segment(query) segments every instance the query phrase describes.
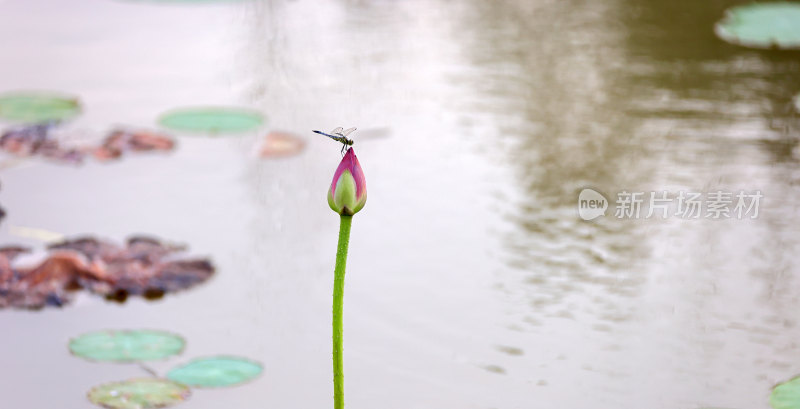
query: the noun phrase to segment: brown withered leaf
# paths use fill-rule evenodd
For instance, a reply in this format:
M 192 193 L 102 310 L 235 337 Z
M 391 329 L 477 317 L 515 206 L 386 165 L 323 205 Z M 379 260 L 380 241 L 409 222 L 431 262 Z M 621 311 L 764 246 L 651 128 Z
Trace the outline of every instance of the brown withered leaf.
M 206 281 L 214 272 L 214 266 L 207 259 L 175 259 L 174 254 L 183 251 L 184 247 L 165 243 L 150 237 L 136 236 L 130 238 L 124 248 L 89 236 L 66 241 L 49 246 L 50 254 L 42 263 L 32 268 L 15 268 L 10 264 L 15 257 L 30 250 L 20 247 L 10 247 L 0 248 L 0 307 L 29 308 L 39 308 L 49 305 L 60 306 L 70 301 L 70 291 L 82 288 L 110 299 L 123 301 L 130 295 L 139 295 L 148 298 L 159 298 L 167 293 L 183 290 Z
M 29 249 L 18 247 L 5 247 L 0 250 L 0 309 L 9 307 L 35 309 L 41 308 L 47 305 L 61 306 L 71 301 L 70 290 L 75 288 L 77 277 L 82 274 L 86 274 L 91 271 L 86 262 L 81 256 L 73 253 L 59 253 L 53 254 L 36 267 L 15 269 L 11 265 L 12 260 L 20 254 L 29 252 Z
M 63 147 L 52 136 L 51 130 L 57 126 L 57 122 L 47 122 L 33 125 L 28 125 L 10 129 L 5 131 L 0 137 L 0 149 L 18 156 L 29 156 L 38 155 L 58 161 L 76 164 L 82 163 L 85 154 L 79 149 Z
M 117 129 L 110 132 L 99 147 L 93 149 L 93 155 L 100 160 L 107 160 L 116 159 L 122 156 L 127 151 L 139 152 L 150 151 L 169 151 L 174 148 L 175 142 L 170 136 L 146 130 L 139 130 Z
M 46 122 L 16 127 L 5 130 L 0 137 L 0 149 L 21 157 L 40 156 L 57 161 L 75 164 L 81 164 L 86 154 L 91 154 L 97 159 L 103 161 L 117 159 L 127 152 L 164 151 L 171 151 L 175 145 L 173 138 L 167 135 L 147 130 L 116 129 L 111 131 L 99 146 L 64 147 L 53 135 L 58 122 Z
M 263 158 L 274 158 L 294 156 L 302 152 L 306 145 L 305 140 L 296 135 L 287 132 L 273 131 L 266 135 L 263 141 L 261 148 L 258 155 Z

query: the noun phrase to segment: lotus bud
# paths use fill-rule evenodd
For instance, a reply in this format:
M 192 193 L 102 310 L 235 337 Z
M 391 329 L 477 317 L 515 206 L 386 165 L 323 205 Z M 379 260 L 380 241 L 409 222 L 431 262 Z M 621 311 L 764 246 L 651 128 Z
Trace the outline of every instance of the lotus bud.
M 349 148 L 343 158 L 335 172 L 328 194 L 328 201 L 330 208 L 341 215 L 352 216 L 364 207 L 367 198 L 366 183 L 364 175 L 353 149 Z

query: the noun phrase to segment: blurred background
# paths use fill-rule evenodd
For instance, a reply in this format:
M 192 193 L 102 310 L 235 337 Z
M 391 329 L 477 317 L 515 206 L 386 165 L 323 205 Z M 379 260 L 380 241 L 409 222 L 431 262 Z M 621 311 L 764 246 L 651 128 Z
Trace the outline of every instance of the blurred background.
M 92 408 L 85 393 L 96 384 L 146 375 L 139 366 L 90 363 L 70 356 L 66 343 L 73 336 L 99 329 L 147 328 L 174 331 L 188 339 L 184 356 L 150 365 L 159 373 L 196 355 L 241 354 L 264 364 L 259 379 L 232 389 L 196 390 L 182 408 L 307 408 L 331 405 L 330 309 L 338 219 L 324 199 L 340 157 L 340 145 L 310 131 L 357 126 L 352 136 L 370 190 L 366 207 L 354 218 L 345 293 L 345 396 L 349 408 L 669 408 L 765 408 L 772 386 L 800 374 L 800 284 L 794 276 L 799 253 L 797 114 L 791 98 L 800 91 L 800 55 L 797 51 L 755 50 L 726 43 L 715 36 L 713 27 L 738 0 L 491 1 L 398 0 L 326 1 L 244 1 L 0 0 L 0 91 L 52 90 L 78 96 L 83 112 L 61 127 L 71 135 L 96 135 L 119 124 L 173 133 L 178 143 L 173 152 L 71 166 L 38 159 L 14 159 L 0 171 L 0 203 L 8 213 L 0 228 L 2 243 L 44 248 L 43 240 L 17 233 L 22 226 L 72 237 L 89 234 L 119 242 L 141 232 L 188 245 L 191 253 L 210 258 L 218 271 L 207 284 L 154 301 L 132 298 L 121 304 L 83 293 L 64 308 L 0 311 L 0 394 L 4 406 Z M 613 202 L 620 191 L 762 191 L 757 219 L 617 219 L 611 211 L 591 223 L 578 218 L 577 197 L 583 187 L 593 187 Z M 264 114 L 261 128 L 230 136 L 173 132 L 158 123 L 159 116 L 178 106 L 241 106 Z M 291 157 L 263 158 L 256 152 L 266 133 L 287 132 L 305 141 L 305 150 Z

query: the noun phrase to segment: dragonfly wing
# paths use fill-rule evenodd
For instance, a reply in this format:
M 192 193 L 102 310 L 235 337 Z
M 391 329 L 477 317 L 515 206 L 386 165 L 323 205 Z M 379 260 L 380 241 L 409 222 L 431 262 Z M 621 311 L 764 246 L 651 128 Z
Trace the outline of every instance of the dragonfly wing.
M 351 133 L 356 130 L 356 127 L 351 127 L 353 128 L 350 128 L 341 132 L 341 133 L 343 136 L 347 136 Z
M 338 127 L 334 129 L 329 133 L 332 135 L 340 134 L 342 132 L 343 128 L 342 127 Z

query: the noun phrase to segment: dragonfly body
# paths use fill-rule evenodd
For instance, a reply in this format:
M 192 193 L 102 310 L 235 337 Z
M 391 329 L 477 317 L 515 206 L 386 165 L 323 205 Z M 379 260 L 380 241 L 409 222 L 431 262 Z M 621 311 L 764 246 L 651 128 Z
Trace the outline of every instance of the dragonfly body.
M 329 133 L 322 132 L 317 130 L 313 130 L 313 132 L 326 136 L 330 138 L 343 144 L 342 148 L 342 152 L 344 152 L 345 148 L 354 144 L 353 140 L 346 137 L 351 133 L 357 129 L 355 127 L 345 130 L 341 127 L 337 127 Z

